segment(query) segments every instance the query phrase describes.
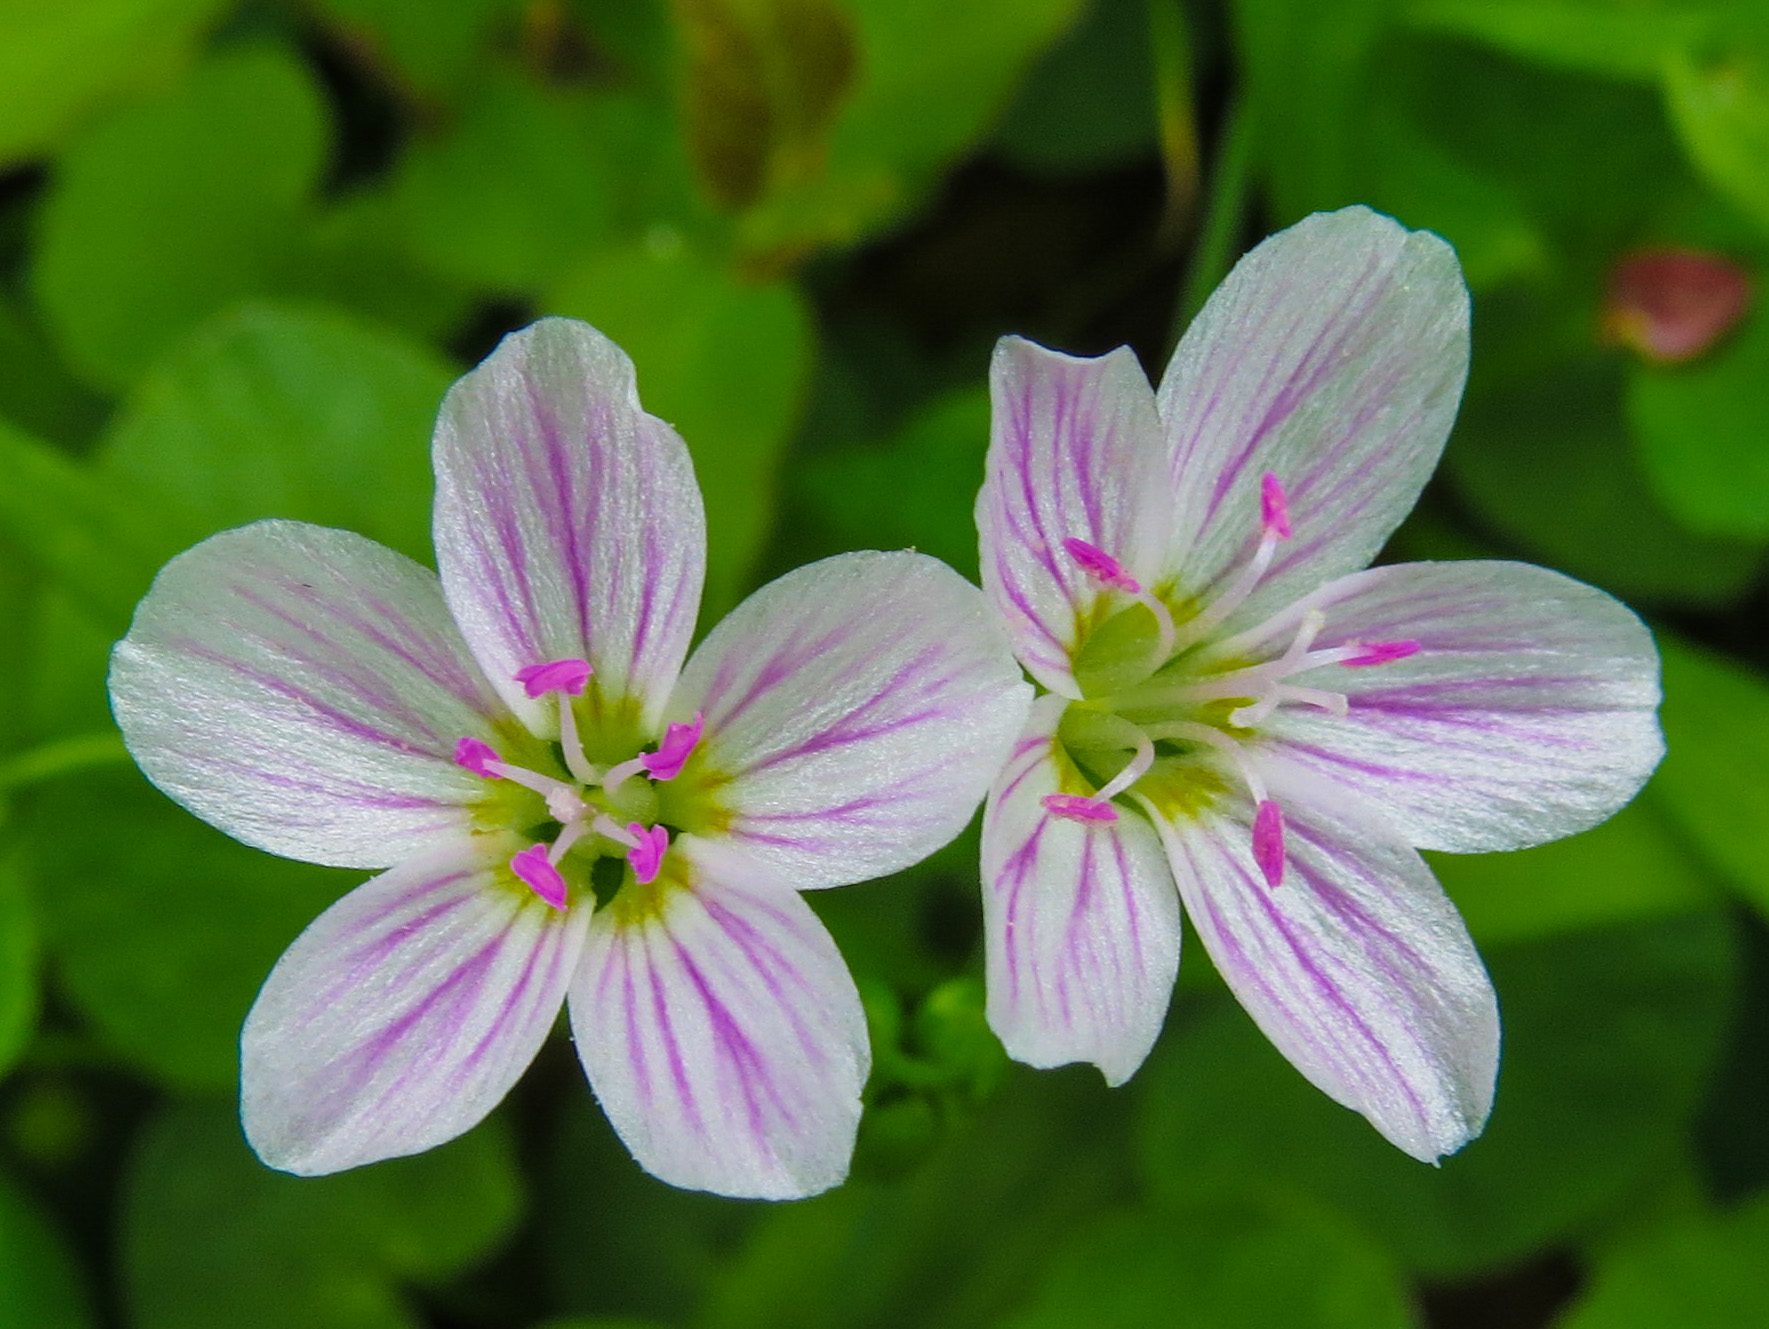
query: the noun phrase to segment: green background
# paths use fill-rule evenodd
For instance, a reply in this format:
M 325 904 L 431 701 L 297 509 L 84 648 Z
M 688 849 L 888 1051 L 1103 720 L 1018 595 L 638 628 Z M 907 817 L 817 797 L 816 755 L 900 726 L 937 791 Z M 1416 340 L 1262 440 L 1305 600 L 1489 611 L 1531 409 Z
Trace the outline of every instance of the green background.
M 1607 273 L 1641 247 L 1696 246 L 1761 280 L 1769 254 L 1769 20 L 1761 3 L 1672 0 L 255 0 L 0 0 L 0 1328 L 277 1329 L 1004 1326 L 1652 1328 L 1769 1325 L 1769 596 L 1769 317 L 1760 307 L 1691 365 L 1648 364 L 1598 336 Z M 1668 761 L 1636 804 L 1589 834 L 1521 854 L 1436 860 L 1491 964 L 1507 1047 L 1491 1128 L 1438 1170 L 1412 1163 L 1308 1087 L 1258 1038 L 1193 945 L 1154 1058 L 1119 1092 L 1084 1067 L 1040 1075 L 1009 1065 L 982 1021 L 975 835 L 891 882 L 816 896 L 866 995 L 876 1063 L 852 1181 L 821 1199 L 774 1207 L 675 1192 L 639 1173 L 600 1117 L 562 1038 L 486 1125 L 436 1154 L 306 1183 L 263 1170 L 243 1147 L 233 1106 L 238 1024 L 278 952 L 353 876 L 243 850 L 150 791 L 124 756 L 105 709 L 104 657 L 159 563 L 212 531 L 272 513 L 354 528 L 427 559 L 429 430 L 444 387 L 507 331 L 544 312 L 589 318 L 632 352 L 646 404 L 686 436 L 708 497 L 711 621 L 767 576 L 838 549 L 917 545 L 973 576 L 989 350 L 1006 331 L 1091 354 L 1128 341 L 1157 373 L 1184 323 L 1244 248 L 1309 211 L 1359 200 L 1453 241 L 1475 290 L 1474 376 L 1444 467 L 1386 557 L 1516 556 L 1553 565 L 1623 596 L 1653 623 L 1665 656 Z

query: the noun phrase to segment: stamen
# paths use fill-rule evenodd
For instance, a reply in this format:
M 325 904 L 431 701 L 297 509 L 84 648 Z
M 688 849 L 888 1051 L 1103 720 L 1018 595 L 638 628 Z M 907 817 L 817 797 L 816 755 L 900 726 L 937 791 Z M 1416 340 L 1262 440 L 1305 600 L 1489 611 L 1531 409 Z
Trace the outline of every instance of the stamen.
M 1117 559 L 1095 545 L 1075 537 L 1063 539 L 1063 548 L 1091 580 L 1137 596 L 1142 590 L 1141 585 Z
M 529 789 L 547 799 L 551 810 L 555 799 L 576 797 L 573 787 L 565 782 L 503 761 L 497 752 L 484 742 L 475 738 L 464 737 L 457 742 L 454 757 L 456 763 L 478 775 L 490 779 L 505 779 Z M 571 819 L 554 811 L 555 819 L 563 821 Z
M 1276 475 L 1267 471 L 1261 479 L 1261 520 L 1264 531 L 1281 539 L 1289 539 L 1292 534 L 1286 494 Z
M 1116 558 L 1088 542 L 1074 537 L 1063 540 L 1063 548 L 1081 567 L 1090 580 L 1131 595 L 1151 613 L 1156 621 L 1158 633 L 1158 655 L 1153 664 L 1157 668 L 1174 654 L 1177 635 L 1171 612 L 1161 599 L 1145 589 Z
M 1135 751 L 1130 759 L 1110 781 L 1095 793 L 1094 798 L 1102 802 L 1108 801 L 1130 787 L 1147 772 L 1154 762 L 1155 754 L 1153 744 L 1145 733 L 1126 722 L 1125 728 L 1134 734 Z
M 606 814 L 600 813 L 588 823 L 590 829 L 630 850 L 639 844 L 638 833 L 633 832 L 629 827 L 624 827 Z
M 499 774 L 495 767 L 502 765 L 501 757 L 491 745 L 479 739 L 471 737 L 462 737 L 457 742 L 453 756 L 456 764 L 475 774 L 487 779 L 498 778 Z
M 583 693 L 593 670 L 587 661 L 580 659 L 563 659 L 527 666 L 517 671 L 515 679 L 522 684 L 531 699 L 557 692 L 559 704 L 559 740 L 566 767 L 580 784 L 594 784 L 599 775 L 585 757 L 570 698 Z
M 1177 721 L 1151 726 L 1148 731 L 1151 739 L 1175 739 L 1201 743 L 1215 749 L 1229 760 L 1257 803 L 1267 798 L 1264 783 L 1247 758 L 1242 742 L 1214 727 L 1200 723 Z
M 638 822 L 632 822 L 627 826 L 628 832 L 638 840 L 628 851 L 627 857 L 638 883 L 643 885 L 652 883 L 658 875 L 669 841 L 668 830 L 663 825 L 656 825 L 648 829 Z
M 1276 802 L 1268 798 L 1260 801 L 1257 805 L 1253 828 L 1253 857 L 1269 886 L 1274 889 L 1282 884 L 1285 864 L 1285 840 L 1282 810 Z
M 1418 640 L 1398 640 L 1394 641 L 1365 643 L 1359 644 L 1360 654 L 1341 662 L 1348 667 L 1365 667 L 1381 665 L 1409 657 L 1421 651 L 1422 645 Z
M 522 684 L 530 698 L 536 698 L 555 691 L 578 696 L 583 692 L 593 671 L 588 662 L 581 659 L 569 658 L 526 666 L 515 673 L 515 680 Z
M 1083 796 L 1057 793 L 1045 795 L 1041 800 L 1042 805 L 1052 814 L 1061 818 L 1083 822 L 1102 823 L 1115 822 L 1119 817 L 1115 807 L 1109 802 Z
M 511 870 L 545 902 L 556 910 L 565 910 L 567 898 L 567 884 L 555 864 L 551 861 L 547 847 L 539 844 L 533 844 L 513 856 L 509 864 Z
M 703 713 L 696 712 L 689 723 L 669 723 L 664 737 L 654 753 L 641 754 L 639 758 L 647 772 L 654 781 L 670 781 L 678 775 L 701 738 L 704 728 Z
M 1180 721 L 1150 727 L 1150 737 L 1158 739 L 1178 739 L 1202 743 L 1220 752 L 1230 761 L 1245 784 L 1256 805 L 1253 845 L 1254 859 L 1273 888 L 1281 883 L 1285 858 L 1283 818 L 1280 806 L 1269 798 L 1265 784 L 1248 759 L 1242 744 L 1231 736 L 1208 725 Z
M 1286 493 L 1274 473 L 1268 472 L 1262 476 L 1260 497 L 1261 515 L 1261 537 L 1253 555 L 1235 577 L 1207 607 L 1182 626 L 1178 646 L 1188 646 L 1198 641 L 1223 622 L 1250 597 L 1272 562 L 1277 544 L 1292 536 Z

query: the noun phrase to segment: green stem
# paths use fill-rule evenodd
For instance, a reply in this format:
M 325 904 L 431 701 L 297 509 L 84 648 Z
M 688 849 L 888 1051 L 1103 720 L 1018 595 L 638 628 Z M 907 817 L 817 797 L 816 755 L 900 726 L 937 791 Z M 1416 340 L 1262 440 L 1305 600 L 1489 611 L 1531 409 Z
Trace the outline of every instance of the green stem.
M 54 740 L 20 754 L 0 764 L 0 791 L 14 790 L 71 773 L 128 762 L 129 755 L 119 735 L 113 731 Z
M 1148 11 L 1157 111 L 1157 127 L 1167 185 L 1167 196 L 1158 243 L 1164 248 L 1177 247 L 1193 223 L 1199 188 L 1200 157 L 1194 108 L 1195 96 L 1190 57 L 1190 42 L 1179 0 L 1149 0 Z
M 1244 96 L 1237 96 L 1228 106 L 1212 176 L 1205 217 L 1187 272 L 1174 333 L 1175 343 L 1234 264 L 1239 231 L 1246 211 L 1252 175 L 1254 121 Z

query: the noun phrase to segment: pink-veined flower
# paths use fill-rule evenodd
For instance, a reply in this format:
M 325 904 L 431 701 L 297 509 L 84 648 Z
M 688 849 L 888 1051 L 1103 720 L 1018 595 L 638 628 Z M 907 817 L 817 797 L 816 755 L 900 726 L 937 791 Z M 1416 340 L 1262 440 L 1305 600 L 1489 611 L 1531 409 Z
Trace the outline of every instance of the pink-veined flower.
M 1158 1036 L 1178 967 L 1182 906 L 1226 982 L 1261 1028 L 1306 1077 L 1414 1157 L 1432 1161 L 1478 1134 L 1491 1108 L 1500 1036 L 1495 993 L 1460 918 L 1416 850 L 1489 851 L 1531 845 L 1593 826 L 1633 797 L 1661 756 L 1657 652 L 1639 619 L 1609 596 L 1544 569 L 1496 560 L 1366 567 L 1414 504 L 1445 443 L 1466 376 L 1469 302 L 1453 251 L 1439 239 L 1356 208 L 1311 217 L 1249 253 L 1205 307 L 1154 392 L 1129 350 L 1081 360 L 1008 338 L 995 354 L 993 437 L 979 513 L 985 588 L 1043 694 L 987 805 L 982 839 L 990 1021 L 1014 1057 L 1037 1066 L 1092 1061 L 1114 1085 L 1134 1074 Z
M 501 1101 L 567 1006 L 577 1050 L 595 1093 L 636 1160 L 666 1182 L 735 1195 L 782 1198 L 820 1192 L 846 1175 L 870 1058 L 860 1000 L 834 943 L 798 892 L 874 878 L 909 865 L 950 840 L 966 823 L 1024 721 L 1030 693 L 980 592 L 939 562 L 910 552 L 849 554 L 796 570 L 751 595 L 688 656 L 706 559 L 702 502 L 682 439 L 640 407 L 629 358 L 588 325 L 549 319 L 510 337 L 447 395 L 435 436 L 437 574 L 353 533 L 273 520 L 218 535 L 173 560 L 160 574 L 113 659 L 110 694 L 128 746 L 150 779 L 193 812 L 249 845 L 313 863 L 384 870 L 322 914 L 278 961 L 247 1019 L 242 1038 L 242 1114 L 249 1141 L 268 1164 L 313 1175 L 431 1148 L 469 1129 Z

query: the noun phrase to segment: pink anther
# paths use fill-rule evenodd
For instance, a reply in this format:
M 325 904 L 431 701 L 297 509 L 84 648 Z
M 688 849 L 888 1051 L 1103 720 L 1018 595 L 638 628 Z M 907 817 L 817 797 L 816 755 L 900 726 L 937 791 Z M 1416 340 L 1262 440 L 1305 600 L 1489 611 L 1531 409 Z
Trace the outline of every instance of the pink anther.
M 593 670 L 586 660 L 572 658 L 530 665 L 517 671 L 514 678 L 523 685 L 529 697 L 536 698 L 549 693 L 560 692 L 572 695 L 581 695 Z
M 1412 656 L 1421 650 L 1421 643 L 1416 640 L 1397 640 L 1382 642 L 1358 643 L 1357 647 L 1361 653 L 1341 662 L 1348 667 L 1365 667 L 1385 664 Z
M 689 723 L 670 723 L 655 752 L 641 754 L 639 759 L 644 770 L 653 780 L 666 781 L 676 778 L 703 734 L 704 716 L 697 711 Z
M 551 860 L 546 845 L 534 844 L 514 855 L 509 864 L 512 871 L 534 891 L 543 901 L 556 910 L 565 910 L 567 897 L 567 885 L 562 875 Z
M 1117 559 L 1091 543 L 1074 537 L 1063 539 L 1063 548 L 1090 579 L 1133 595 L 1140 594 L 1142 586 Z
M 1253 828 L 1253 857 L 1269 886 L 1275 889 L 1282 884 L 1286 859 L 1284 821 L 1281 807 L 1272 799 L 1263 799 L 1257 805 Z
M 628 825 L 627 829 L 639 842 L 628 850 L 627 857 L 638 883 L 649 884 L 657 878 L 669 841 L 668 831 L 663 825 L 657 825 L 647 829 L 642 823 L 634 822 Z
M 453 756 L 456 764 L 475 774 L 487 779 L 498 778 L 499 772 L 493 766 L 502 764 L 502 759 L 495 749 L 480 739 L 462 736 L 457 742 Z
M 1108 801 L 1068 794 L 1048 794 L 1041 799 L 1042 804 L 1051 814 L 1060 818 L 1088 823 L 1114 823 L 1118 818 L 1117 809 Z
M 1289 539 L 1292 534 L 1286 492 L 1275 474 L 1267 471 L 1261 479 L 1261 521 L 1265 533 L 1281 539 Z

